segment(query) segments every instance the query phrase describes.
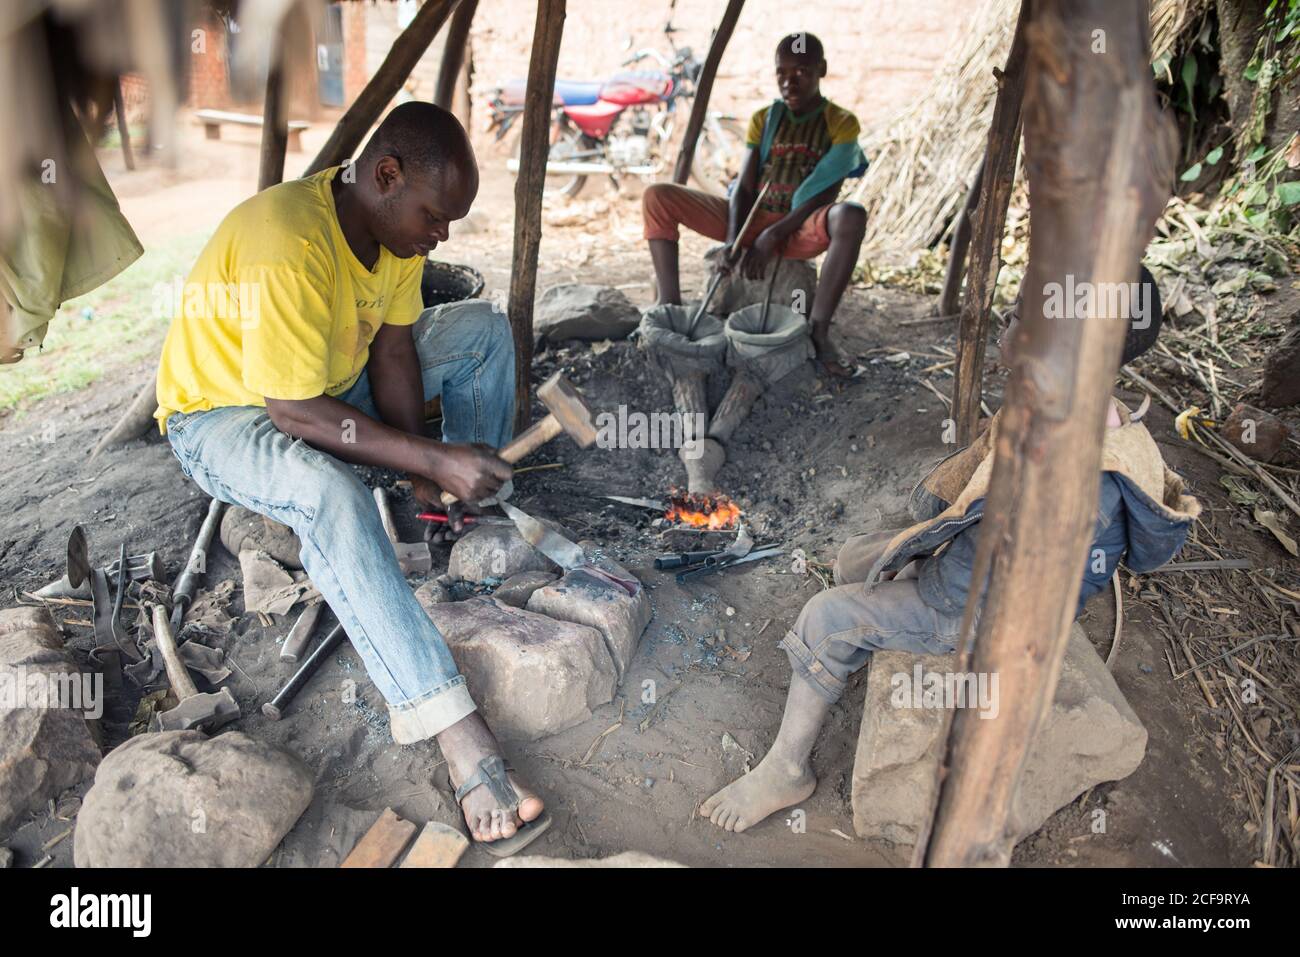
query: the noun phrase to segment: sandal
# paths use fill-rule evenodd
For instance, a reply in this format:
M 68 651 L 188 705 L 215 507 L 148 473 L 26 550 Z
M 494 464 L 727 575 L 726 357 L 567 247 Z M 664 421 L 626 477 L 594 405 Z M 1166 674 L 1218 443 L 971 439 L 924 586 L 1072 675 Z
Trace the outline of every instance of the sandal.
M 478 762 L 477 769 L 454 793 L 458 806 L 466 795 L 480 785 L 486 786 L 500 807 L 507 813 L 516 813 L 520 802 L 518 793 L 507 777 L 507 773 L 515 769 L 506 764 L 500 755 L 494 754 L 485 757 Z M 479 846 L 489 854 L 502 858 L 512 856 L 542 835 L 551 826 L 552 820 L 548 811 L 544 811 L 542 815 L 532 821 L 524 822 L 513 836 L 490 842 L 478 841 Z

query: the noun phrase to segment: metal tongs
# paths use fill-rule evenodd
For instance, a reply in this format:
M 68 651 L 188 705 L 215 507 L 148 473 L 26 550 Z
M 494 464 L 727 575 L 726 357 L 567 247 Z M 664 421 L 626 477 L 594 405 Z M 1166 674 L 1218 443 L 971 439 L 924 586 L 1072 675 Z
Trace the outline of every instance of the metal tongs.
M 674 579 L 679 583 L 734 565 L 757 560 L 779 554 L 782 550 L 779 544 L 769 544 L 755 548 L 752 537 L 742 522 L 739 526 L 736 539 L 730 546 L 723 550 L 687 552 L 657 557 L 653 565 L 658 569 L 682 568 Z

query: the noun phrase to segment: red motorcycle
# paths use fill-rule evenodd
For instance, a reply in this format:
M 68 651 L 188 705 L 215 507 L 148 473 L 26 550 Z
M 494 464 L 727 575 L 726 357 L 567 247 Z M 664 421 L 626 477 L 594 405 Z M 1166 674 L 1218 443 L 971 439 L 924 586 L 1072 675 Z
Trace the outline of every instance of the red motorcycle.
M 555 87 L 555 116 L 548 159 L 545 193 L 575 197 L 591 175 L 608 175 L 616 188 L 621 176 L 638 176 L 652 180 L 666 168 L 679 103 L 690 103 L 702 66 L 688 47 L 677 48 L 671 38 L 676 31 L 669 22 L 664 31 L 673 53 L 670 58 L 653 49 L 642 49 L 622 64 L 631 67 L 648 58 L 657 60 L 662 70 L 620 72 L 604 82 L 557 80 Z M 698 187 L 721 194 L 737 174 L 743 157 L 744 131 L 736 117 L 710 110 L 698 140 L 691 175 Z M 503 138 L 522 113 L 525 81 L 520 78 L 492 91 L 489 97 L 489 130 L 495 130 L 497 140 Z M 515 156 L 506 163 L 511 172 L 518 173 L 518 145 Z

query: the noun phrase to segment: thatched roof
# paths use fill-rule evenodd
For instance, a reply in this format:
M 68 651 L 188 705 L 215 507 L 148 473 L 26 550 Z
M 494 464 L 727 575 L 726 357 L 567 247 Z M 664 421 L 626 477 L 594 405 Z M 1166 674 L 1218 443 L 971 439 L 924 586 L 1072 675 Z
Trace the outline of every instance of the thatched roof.
M 983 0 L 971 16 L 969 25 L 927 93 L 899 114 L 865 131 L 860 141 L 872 164 L 850 197 L 866 207 L 869 221 L 863 251 L 912 250 L 929 247 L 946 236 L 984 154 L 997 89 L 992 70 L 1003 66 L 1009 51 L 1021 0 Z M 1154 0 L 1152 5 L 1153 59 L 1158 61 L 1173 48 L 1179 36 L 1198 21 L 1212 0 Z

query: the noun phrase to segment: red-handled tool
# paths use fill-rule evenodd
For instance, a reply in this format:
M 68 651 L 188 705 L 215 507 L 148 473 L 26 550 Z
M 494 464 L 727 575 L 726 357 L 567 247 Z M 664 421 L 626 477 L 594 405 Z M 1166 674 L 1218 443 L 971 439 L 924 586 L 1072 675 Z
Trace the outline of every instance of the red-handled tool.
M 484 525 L 513 525 L 514 523 L 508 519 L 486 516 L 464 515 L 461 522 L 466 526 L 479 524 Z M 416 518 L 422 521 L 438 524 L 448 524 L 450 520 L 446 513 L 434 512 L 422 512 L 417 514 Z

